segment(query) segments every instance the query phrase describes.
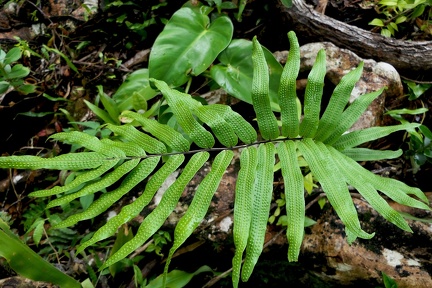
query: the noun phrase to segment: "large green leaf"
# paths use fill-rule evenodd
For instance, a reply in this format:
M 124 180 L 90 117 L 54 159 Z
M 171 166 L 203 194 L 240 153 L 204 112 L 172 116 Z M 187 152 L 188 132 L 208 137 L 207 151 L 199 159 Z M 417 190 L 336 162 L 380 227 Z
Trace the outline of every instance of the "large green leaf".
M 208 16 L 198 13 L 189 8 L 182 8 L 174 14 L 154 43 L 150 56 L 149 65 L 150 77 L 164 81 L 171 86 L 176 87 L 186 83 L 191 75 L 199 75 L 211 65 L 221 51 L 227 47 L 231 40 L 233 32 L 233 26 L 229 18 L 225 16 L 219 17 L 211 23 Z
M 212 78 L 231 95 L 241 100 L 251 104 L 252 102 L 251 91 L 253 75 L 252 50 L 252 43 L 253 42 L 241 39 L 239 40 L 233 40 L 229 46 L 218 56 L 218 60 L 222 63 L 213 66 L 210 71 Z M 278 100 L 278 92 L 280 79 L 283 69 L 280 63 L 275 58 L 270 51 L 263 47 L 263 51 L 267 62 L 269 74 L 269 93 L 272 110 L 276 111 L 280 111 Z
M 80 283 L 62 272 L 49 263 L 23 243 L 10 231 L 8 226 L 4 221 L 0 219 L 0 257 L 5 258 L 8 263 L 9 267 L 22 276 L 37 281 L 43 281 L 53 283 L 65 288 L 76 288 L 81 287 Z
M 121 111 L 129 110 L 133 108 L 133 103 L 134 97 L 141 97 L 146 100 L 150 100 L 159 93 L 150 87 L 149 80 L 149 69 L 139 69 L 130 74 L 125 80 L 115 93 L 113 94 L 112 99 L 118 103 L 118 109 Z

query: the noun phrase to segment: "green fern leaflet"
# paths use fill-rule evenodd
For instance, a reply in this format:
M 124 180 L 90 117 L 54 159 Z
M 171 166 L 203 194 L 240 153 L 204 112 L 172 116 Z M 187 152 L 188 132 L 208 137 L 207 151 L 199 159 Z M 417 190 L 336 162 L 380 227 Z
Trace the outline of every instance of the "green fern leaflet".
M 124 206 L 119 214 L 111 219 L 78 248 L 78 252 L 115 234 L 118 227 L 135 217 L 150 203 L 159 187 L 171 173 L 183 166 L 180 175 L 164 194 L 159 204 L 143 221 L 135 236 L 108 259 L 102 269 L 123 259 L 145 243 L 161 226 L 175 208 L 186 186 L 208 159 L 217 139 L 224 147 L 214 158 L 211 170 L 198 187 L 192 203 L 177 225 L 174 234 L 174 244 L 166 260 L 165 276 L 173 254 L 192 233 L 206 215 L 211 199 L 217 188 L 224 172 L 233 159 L 233 149 L 242 148 L 235 197 L 233 236 L 236 250 L 233 260 L 233 284 L 236 288 L 240 279 L 247 282 L 262 251 L 272 195 L 273 171 L 274 164 L 279 162 L 285 184 L 286 208 L 289 225 L 286 234 L 289 244 L 288 261 L 297 261 L 304 234 L 305 204 L 302 171 L 298 162 L 299 155 L 306 161 L 311 172 L 323 188 L 329 201 L 345 225 L 348 241 L 353 242 L 357 237 L 367 239 L 375 234 L 363 231 L 347 185 L 353 187 L 380 213 L 389 221 L 405 231 L 412 231 L 402 216 L 388 205 L 379 192 L 401 204 L 429 210 L 425 196 L 419 189 L 408 186 L 401 182 L 375 175 L 362 167 L 356 161 L 385 159 L 399 157 L 402 151 L 378 151 L 357 147 L 362 144 L 385 136 L 396 131 L 416 128 L 419 124 L 407 124 L 385 127 L 377 127 L 346 133 L 373 100 L 381 94 L 381 90 L 361 96 L 346 108 L 351 91 L 361 75 L 363 64 L 346 75 L 336 88 L 324 113 L 320 112 L 323 81 L 326 72 L 325 51 L 320 51 L 309 77 L 304 100 L 303 122 L 298 120 L 295 82 L 299 68 L 299 46 L 295 33 L 289 32 L 288 37 L 292 48 L 282 75 L 279 93 L 281 119 L 277 118 L 270 106 L 267 64 L 260 43 L 253 38 L 253 75 L 252 100 L 258 122 L 259 132 L 239 114 L 226 105 L 203 105 L 189 95 L 170 88 L 164 81 L 149 79 L 161 92 L 182 129 L 181 133 L 154 119 L 148 119 L 137 113 L 128 111 L 120 115 L 128 124 L 107 126 L 113 133 L 111 139 L 99 139 L 81 132 L 67 132 L 55 134 L 51 139 L 82 146 L 82 152 L 71 153 L 51 158 L 42 158 L 34 156 L 13 156 L 0 158 L 0 167 L 22 169 L 54 169 L 80 171 L 79 176 L 65 186 L 34 192 L 29 196 L 38 197 L 58 196 L 48 204 L 48 208 L 62 205 L 80 197 L 97 193 L 105 188 L 108 192 L 100 196 L 86 210 L 74 215 L 57 224 L 54 228 L 67 227 L 101 214 L 139 183 L 147 180 L 143 194 L 131 204 Z M 190 151 L 192 142 L 204 150 Z M 193 154 L 189 159 L 184 153 Z M 414 194 L 420 201 L 409 196 Z

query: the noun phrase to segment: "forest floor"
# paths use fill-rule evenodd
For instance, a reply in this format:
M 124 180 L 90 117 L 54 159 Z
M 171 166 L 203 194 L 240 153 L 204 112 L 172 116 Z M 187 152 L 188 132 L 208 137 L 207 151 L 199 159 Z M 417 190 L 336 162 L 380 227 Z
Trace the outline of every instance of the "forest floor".
M 25 81 L 37 85 L 37 91 L 26 96 L 14 91 L 3 94 L 0 99 L 0 155 L 39 154 L 51 150 L 60 152 L 63 148 L 47 140 L 51 134 L 69 129 L 71 119 L 77 122 L 98 121 L 85 105 L 84 100 L 94 102 L 100 85 L 109 96 L 116 91 L 127 75 L 138 69 L 147 67 L 150 50 L 154 41 L 171 15 L 181 7 L 181 3 L 167 3 L 158 0 L 146 1 L 145 5 L 118 1 L 118 5 L 108 5 L 94 14 L 74 3 L 62 2 L 39 5 L 40 2 L 22 1 L 12 4 L 0 0 L 4 6 L 0 12 L 0 48 L 6 51 L 17 45 L 28 53 L 20 62 L 32 71 Z M 44 171 L 36 171 L 25 173 L 23 180 L 11 182 L 21 171 L 0 171 L 0 210 L 10 216 L 9 220 L 15 232 L 20 235 L 26 235 L 29 246 L 54 262 L 55 256 L 69 249 L 65 243 L 72 240 L 70 235 L 58 235 L 57 242 L 44 241 L 37 247 L 26 233 L 35 217 L 39 217 L 46 204 L 26 196 L 35 188 L 45 188 L 59 182 L 59 175 Z M 281 20 L 276 17 L 270 4 L 263 0 L 255 0 L 248 3 L 244 12 L 242 22 L 235 22 L 233 38 L 251 39 L 257 34 L 262 44 L 272 52 L 286 50 L 289 46 L 286 37 L 289 27 L 285 28 Z M 184 265 L 180 259 L 172 265 L 193 271 L 206 264 L 219 272 L 227 271 L 231 266 L 232 251 L 229 243 L 219 247 L 212 243 L 202 243 L 188 253 L 187 259 L 194 259 L 194 265 Z M 331 1 L 313 3 L 328 15 L 368 30 L 374 29 L 368 23 L 377 16 L 370 7 L 362 8 L 357 1 Z M 390 164 L 374 163 L 368 164 L 371 170 L 387 165 L 399 167 L 394 176 L 427 192 L 432 191 L 432 164 L 425 163 L 417 174 L 413 174 L 409 156 Z M 252 287 L 275 287 L 290 279 L 269 280 L 287 265 L 278 255 L 268 255 L 258 267 Z M 432 106 L 432 88 L 413 101 L 404 96 L 398 102 L 387 105 L 389 109 L 413 109 Z M 133 287 L 133 270 L 129 270 L 114 279 L 105 275 L 100 287 Z M 420 33 L 418 26 L 422 24 L 418 21 L 412 25 L 397 32 L 398 38 L 431 41 L 431 34 Z M 410 150 L 408 138 L 401 142 L 403 133 L 374 144 L 374 148 L 390 148 Z M 86 277 L 86 269 L 79 259 L 72 257 L 67 261 L 61 260 L 64 269 L 77 277 Z M 160 256 L 154 253 L 148 253 L 147 275 L 158 275 L 163 267 Z M 218 273 L 208 272 L 195 278 L 190 287 L 200 287 L 215 277 Z M 423 124 L 432 129 L 432 112 L 421 115 L 408 116 L 407 120 L 422 117 Z M 207 93 L 210 87 L 196 81 L 190 89 L 197 95 Z M 429 85 L 430 75 L 417 75 L 417 85 Z M 13 272 L 0 267 L 0 279 L 14 276 Z M 230 277 L 220 281 L 212 287 L 230 287 Z M 29 28 L 43 27 L 44 31 L 36 36 L 30 35 Z M 88 231 L 84 226 L 75 230 L 84 236 Z M 233 20 L 236 11 L 226 10 Z M 15 35 L 28 42 L 17 41 Z M 77 13 L 64 14 L 68 9 Z M 409 95 L 409 88 L 405 85 L 405 93 Z M 193 244 L 200 241 L 196 239 L 187 244 Z M 306 44 L 300 35 L 301 44 Z M 72 6 L 63 8 L 60 4 Z M 69 119 L 63 111 L 68 111 Z M 264 275 L 264 271 L 273 271 Z

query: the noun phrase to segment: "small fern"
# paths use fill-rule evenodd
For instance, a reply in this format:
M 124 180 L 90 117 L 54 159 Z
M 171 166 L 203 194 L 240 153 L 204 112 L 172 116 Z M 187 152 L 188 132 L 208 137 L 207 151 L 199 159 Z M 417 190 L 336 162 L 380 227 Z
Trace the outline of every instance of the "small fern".
M 199 185 L 192 203 L 177 225 L 174 234 L 174 243 L 169 253 L 164 273 L 166 277 L 172 255 L 191 234 L 203 218 L 225 170 L 233 158 L 232 149 L 242 148 L 235 198 L 234 219 L 234 240 L 236 251 L 233 260 L 233 284 L 237 288 L 240 277 L 244 282 L 248 280 L 261 254 L 272 195 L 273 167 L 279 160 L 285 185 L 286 208 L 288 222 L 287 237 L 289 244 L 288 261 L 297 261 L 304 233 L 305 206 L 303 178 L 298 159 L 300 155 L 305 159 L 312 173 L 320 183 L 331 204 L 345 225 L 348 242 L 353 242 L 357 237 L 369 239 L 375 234 L 363 231 L 346 185 L 354 186 L 370 204 L 389 221 L 405 231 L 412 231 L 400 214 L 391 208 L 378 192 L 383 193 L 398 203 L 423 209 L 429 209 L 425 195 L 419 190 L 396 180 L 380 177 L 363 168 L 356 161 L 396 158 L 402 155 L 401 151 L 378 151 L 356 147 L 363 143 L 383 137 L 396 131 L 416 128 L 419 124 L 407 124 L 385 127 L 378 127 L 345 133 L 355 122 L 374 99 L 381 94 L 381 90 L 361 96 L 352 104 L 346 108 L 351 91 L 361 75 L 363 64 L 346 75 L 336 88 L 321 118 L 320 113 L 323 80 L 326 72 L 325 51 L 320 51 L 309 77 L 305 94 L 303 122 L 299 121 L 295 83 L 299 68 L 299 44 L 293 31 L 288 34 L 291 50 L 280 82 L 279 97 L 281 112 L 281 128 L 271 108 L 269 97 L 269 79 L 266 61 L 260 43 L 253 38 L 253 74 L 252 103 L 256 113 L 261 141 L 251 124 L 227 105 L 203 105 L 189 95 L 170 88 L 165 82 L 150 78 L 151 83 L 161 91 L 182 129 L 183 134 L 165 125 L 134 112 L 124 112 L 120 117 L 129 124 L 106 126 L 116 135 L 110 139 L 99 139 L 81 132 L 65 132 L 52 135 L 52 139 L 84 147 L 84 151 L 47 158 L 32 156 L 0 157 L 0 168 L 73 170 L 83 172 L 67 185 L 29 193 L 33 197 L 60 196 L 48 203 L 48 208 L 65 204 L 74 199 L 108 189 L 89 208 L 58 223 L 52 228 L 64 228 L 101 214 L 138 184 L 151 176 L 141 196 L 132 203 L 123 207 L 120 213 L 95 232 L 91 239 L 79 246 L 78 253 L 97 242 L 112 236 L 120 226 L 139 214 L 150 202 L 158 189 L 170 174 L 184 164 L 183 172 L 164 194 L 159 204 L 142 222 L 135 236 L 108 259 L 102 269 L 122 260 L 148 240 L 158 231 L 175 207 L 187 184 L 209 158 L 208 150 L 221 151 L 216 155 L 210 172 Z M 215 137 L 226 149 L 214 149 Z M 192 142 L 204 149 L 191 151 Z M 81 185 L 85 186 L 74 193 L 67 193 Z M 117 188 L 109 189 L 124 176 Z M 185 153 L 193 154 L 186 164 Z M 245 261 L 242 269 L 242 259 L 245 252 Z M 418 196 L 418 201 L 408 195 Z M 202 123 L 211 128 L 210 132 Z M 237 147 L 239 139 L 243 143 Z

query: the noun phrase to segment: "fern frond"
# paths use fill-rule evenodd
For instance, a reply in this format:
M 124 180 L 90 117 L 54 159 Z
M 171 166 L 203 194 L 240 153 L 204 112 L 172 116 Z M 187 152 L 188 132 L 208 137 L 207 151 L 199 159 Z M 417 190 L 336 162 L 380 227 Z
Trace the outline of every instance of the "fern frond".
M 404 205 L 421 209 L 430 210 L 429 206 L 425 204 L 428 203 L 428 200 L 424 193 L 418 188 L 411 187 L 401 182 L 394 179 L 381 177 L 372 173 L 368 171 L 369 176 L 368 178 L 364 177 L 364 181 L 369 181 L 376 189 L 381 191 L 394 201 Z M 411 194 L 417 196 L 423 203 L 409 196 L 407 196 Z
M 108 139 L 102 139 L 101 141 L 102 143 L 107 145 L 107 146 L 116 148 L 120 150 L 124 153 L 126 157 L 124 158 L 131 157 L 143 158 L 147 155 L 146 154 L 143 148 L 138 143 L 130 142 L 115 141 Z
M 163 196 L 159 204 L 144 220 L 140 226 L 135 236 L 121 247 L 117 252 L 112 255 L 100 269 L 103 269 L 119 261 L 124 258 L 135 250 L 151 237 L 163 224 L 169 215 L 175 208 L 182 193 L 188 183 L 209 158 L 209 152 L 200 152 L 193 155 L 178 178 L 168 189 Z
M 380 90 L 363 95 L 359 97 L 343 112 L 339 122 L 334 131 L 330 136 L 321 140 L 323 143 L 331 145 L 337 141 L 341 136 L 344 133 L 357 121 L 362 114 L 372 102 L 375 99 L 380 95 L 381 95 L 385 88 L 380 89 Z
M 401 149 L 395 151 L 387 150 L 376 150 L 365 148 L 351 148 L 340 151 L 345 155 L 356 161 L 376 161 L 386 159 L 394 159 L 400 157 L 403 153 Z
M 297 149 L 295 141 L 286 141 L 281 143 L 277 146 L 277 150 L 281 166 L 282 175 L 284 180 L 284 186 L 286 205 L 287 220 L 289 224 L 287 228 L 287 237 L 289 245 L 288 254 L 288 261 L 297 261 L 303 239 L 304 233 L 305 209 L 304 186 L 304 181 L 297 157 Z
M 175 155 L 168 158 L 167 162 L 154 174 L 147 184 L 144 191 L 140 197 L 139 197 L 132 203 L 123 207 L 120 213 L 109 220 L 105 225 L 95 232 L 91 239 L 82 244 L 77 250 L 77 254 L 89 246 L 97 242 L 105 239 L 115 234 L 115 231 L 121 226 L 136 216 L 143 210 L 146 205 L 148 205 L 156 192 L 168 176 L 174 172 L 183 162 L 185 157 L 181 154 Z
M 341 119 L 344 109 L 349 100 L 352 91 L 355 85 L 359 80 L 363 70 L 364 63 L 360 62 L 359 66 L 347 74 L 343 77 L 334 90 L 331 96 L 330 100 L 324 113 L 319 122 L 319 126 L 316 134 L 314 138 L 315 140 L 320 141 L 330 136 L 334 131 L 333 129 L 335 128 Z
M 226 147 L 231 147 L 235 146 L 238 142 L 238 138 L 233 129 L 232 126 L 227 123 L 216 111 L 206 106 L 201 105 L 194 110 L 195 114 L 200 120 L 208 125 L 212 130 L 219 142 Z
M 64 143 L 71 144 L 76 144 L 88 149 L 96 152 L 100 152 L 104 146 L 97 137 L 84 133 L 77 131 L 72 131 L 70 132 L 62 132 L 54 134 L 49 137 L 49 139 L 52 139 L 60 141 Z
M 430 210 L 429 206 L 424 203 L 429 203 L 428 199 L 425 195 L 420 189 L 413 187 L 409 186 L 404 183 L 394 179 L 381 177 L 363 168 L 362 166 L 352 159 L 345 155 L 341 154 L 345 161 L 349 163 L 354 175 L 360 175 L 363 181 L 369 183 L 376 189 L 382 192 L 396 202 L 405 205 L 422 209 Z M 407 195 L 414 195 L 424 202 L 421 202 Z M 358 171 L 364 171 L 359 174 L 358 173 Z M 334 149 L 332 146 L 328 149 Z
M 209 148 L 214 147 L 215 141 L 211 133 L 202 126 L 199 123 L 193 116 L 192 112 L 187 104 L 189 102 L 190 95 L 181 92 L 170 88 L 165 82 L 154 79 L 149 79 L 161 92 L 164 96 L 171 108 L 179 124 L 182 128 L 199 147 L 204 148 Z
M 300 65 L 300 47 L 296 36 L 294 32 L 290 31 L 288 35 L 290 45 L 290 49 L 286 63 L 281 76 L 281 80 L 278 93 L 281 110 L 282 134 L 285 137 L 296 138 L 299 133 L 299 116 L 297 110 L 296 80 L 298 76 Z
M 366 172 L 367 170 L 357 164 L 356 162 L 349 160 L 334 149 L 330 147 L 328 148 L 334 159 L 337 163 L 338 172 L 345 180 L 349 184 L 356 188 L 358 191 L 374 209 L 390 222 L 394 224 L 405 231 L 412 232 L 411 229 L 400 213 L 391 208 L 389 204 L 380 196 L 372 184 L 364 180 L 364 179 L 369 177 L 369 173 Z
M 335 90 L 323 116 L 319 118 L 324 79 L 326 68 L 324 50 L 318 53 L 316 62 L 309 76 L 305 94 L 304 117 L 301 123 L 295 88 L 296 78 L 299 72 L 300 53 L 296 36 L 292 31 L 288 35 L 291 48 L 278 91 L 281 111 L 282 139 L 277 120 L 271 108 L 269 96 L 269 73 L 262 47 L 255 37 L 252 43 L 253 80 L 252 93 L 252 104 L 257 117 L 258 131 L 239 114 L 225 104 L 203 105 L 189 95 L 171 88 L 165 82 L 155 79 L 149 79 L 162 93 L 182 131 L 181 132 L 138 113 L 125 111 L 120 115 L 123 125 L 107 124 L 107 128 L 113 132 L 108 138 L 102 139 L 77 131 L 54 134 L 50 139 L 80 146 L 84 152 L 66 154 L 50 158 L 31 156 L 0 157 L 0 167 L 23 169 L 52 169 L 76 171 L 76 178 L 66 185 L 29 193 L 33 198 L 64 194 L 48 203 L 48 208 L 65 204 L 80 197 L 107 190 L 85 210 L 71 216 L 52 228 L 62 228 L 93 218 L 102 213 L 141 182 L 147 181 L 143 193 L 133 202 L 122 207 L 121 212 L 96 231 L 91 238 L 78 247 L 78 253 L 97 242 L 114 235 L 119 227 L 138 215 L 150 203 L 161 186 L 185 161 L 185 154 L 192 155 L 179 176 L 165 192 L 154 210 L 145 217 L 135 236 L 112 255 L 100 269 L 105 268 L 125 258 L 157 232 L 175 208 L 186 186 L 209 158 L 209 151 L 223 150 L 214 159 L 211 170 L 198 187 L 191 205 L 177 225 L 174 234 L 174 243 L 169 253 L 164 272 L 167 273 L 172 256 L 204 218 L 213 194 L 216 190 L 227 167 L 233 158 L 233 150 L 241 147 L 240 168 L 235 190 L 234 223 L 233 234 L 236 251 L 233 260 L 233 285 L 237 288 L 240 278 L 245 282 L 250 276 L 262 252 L 272 196 L 275 161 L 277 154 L 284 182 L 287 217 L 288 261 L 298 260 L 304 233 L 305 208 L 303 168 L 307 166 L 322 187 L 329 201 L 346 227 L 347 240 L 351 243 L 358 237 L 368 239 L 374 235 L 363 231 L 347 186 L 351 185 L 381 214 L 389 221 L 405 231 L 412 231 L 401 215 L 389 206 L 380 193 L 401 204 L 422 209 L 429 209 L 427 197 L 420 190 L 393 179 L 380 177 L 363 168 L 357 161 L 395 158 L 401 156 L 401 151 L 379 151 L 357 147 L 362 144 L 388 135 L 396 131 L 416 129 L 420 124 L 408 124 L 364 129 L 346 133 L 370 104 L 384 89 L 361 96 L 346 108 L 352 90 L 362 71 L 363 63 L 345 76 Z M 192 142 L 205 150 L 191 151 Z M 223 147 L 213 148 L 216 136 Z M 258 132 L 265 141 L 257 142 Z M 244 145 L 236 146 L 240 138 Z M 113 109 L 111 116 L 119 114 Z M 242 268 L 242 259 L 245 252 L 245 260 Z
M 112 205 L 139 183 L 148 177 L 160 161 L 160 157 L 150 157 L 140 162 L 125 178 L 117 189 L 106 193 L 96 200 L 84 211 L 70 216 L 66 219 L 53 226 L 53 228 L 62 228 L 71 226 L 81 221 L 91 219 L 99 215 L 107 210 Z M 147 205 L 151 198 L 142 207 L 135 215 L 139 213 L 145 205 Z M 171 157 L 168 161 L 177 159 L 175 157 Z M 182 161 L 178 164 L 179 166 Z
M 100 167 L 84 172 L 76 177 L 76 178 L 69 183 L 63 186 L 56 186 L 50 189 L 41 190 L 35 191 L 30 193 L 29 196 L 34 197 L 46 197 L 58 194 L 75 189 L 81 185 L 91 181 L 99 177 L 117 164 L 119 160 L 112 160 L 110 161 L 104 161 Z
M 190 137 L 202 148 L 204 143 L 199 144 L 196 140 L 201 141 L 193 138 L 201 133 L 204 139 L 209 132 L 202 127 L 193 117 L 194 115 L 210 127 L 218 140 L 226 147 L 232 147 L 236 145 L 238 141 L 238 137 L 247 143 L 250 143 L 256 140 L 256 132 L 251 125 L 229 107 L 224 105 L 203 105 L 199 102 L 191 98 L 191 96 L 170 88 L 163 82 L 152 79 L 161 90 L 170 105 L 174 105 L 177 107 L 189 108 L 186 112 L 188 116 L 179 110 L 176 112 L 187 118 L 178 121 L 180 125 L 185 131 L 190 133 Z M 208 137 L 206 145 L 210 148 L 214 145 L 214 139 L 210 140 Z M 141 115 L 141 122 L 145 121 Z M 173 109 L 175 116 L 176 114 L 175 109 Z M 183 98 L 178 96 L 183 94 Z M 155 130 L 153 132 L 157 134 Z
M 127 141 L 134 143 L 138 145 L 148 153 L 153 154 L 159 154 L 167 152 L 165 145 L 161 142 L 153 138 L 148 135 L 137 130 L 136 128 L 129 124 L 124 125 L 120 126 L 109 124 L 107 124 L 107 128 Z M 157 131 L 161 131 L 170 130 L 167 128 L 173 128 L 164 126 L 166 127 L 158 127 Z M 187 140 L 178 132 L 177 132 L 186 142 L 186 146 L 188 149 L 189 145 Z M 177 139 L 173 137 L 172 139 Z M 145 153 L 141 155 L 142 157 Z M 157 134 L 152 135 L 158 135 Z
M 220 104 L 214 104 L 206 106 L 207 108 L 216 112 L 220 115 L 233 130 L 240 140 L 247 144 L 250 144 L 257 141 L 257 134 L 255 130 L 251 124 L 244 119 L 241 115 L 234 111 L 229 106 Z
M 74 131 L 69 137 L 66 133 L 58 133 L 63 134 L 52 138 L 61 139 L 75 144 L 84 145 L 99 150 L 100 153 L 104 153 L 99 157 L 103 157 L 104 161 L 102 165 L 96 169 L 91 170 L 79 175 L 72 181 L 66 185 L 53 187 L 52 189 L 35 191 L 29 194 L 31 197 L 45 197 L 58 194 L 72 190 L 83 184 L 95 179 L 99 177 L 119 163 L 127 156 L 144 157 L 146 152 L 137 144 L 112 141 L 108 139 L 101 140 L 81 132 Z M 111 173 L 111 175 L 119 175 L 116 177 L 112 178 L 111 182 L 105 182 L 110 184 L 100 184 L 105 186 L 99 186 L 95 182 L 92 187 L 86 187 L 87 190 L 82 190 L 73 194 L 68 195 L 67 199 L 59 200 L 63 198 L 56 199 L 52 205 L 58 206 L 55 203 L 65 203 L 76 198 L 93 193 L 114 183 L 122 176 L 120 171 L 115 174 Z M 129 171 L 135 166 L 131 163 L 128 164 L 124 163 L 125 171 Z M 76 157 L 75 159 L 71 159 L 71 163 L 75 163 L 76 161 L 80 161 L 81 157 Z M 53 158 L 53 161 L 57 161 L 62 158 L 63 155 Z M 87 155 L 82 153 L 76 153 L 80 156 Z M 135 160 L 135 165 L 137 165 L 140 160 Z M 109 156 L 116 156 L 113 158 L 111 157 L 107 158 Z M 128 165 L 132 165 L 130 169 Z M 72 154 L 64 154 L 67 155 L 74 155 Z M 75 195 L 73 199 L 72 195 Z
M 298 142 L 298 149 L 302 152 L 303 156 L 308 163 L 313 174 L 320 183 L 329 201 L 342 221 L 346 226 L 346 230 L 350 231 L 351 235 L 347 234 L 349 243 L 351 243 L 358 237 L 366 239 L 369 239 L 373 237 L 374 233 L 370 234 L 361 229 L 359 220 L 348 190 L 346 183 L 337 174 L 332 173 L 337 170 L 337 166 L 326 147 L 322 142 L 315 142 L 311 139 L 307 138 Z M 334 171 L 331 173 L 328 171 Z
M 154 120 L 146 118 L 142 115 L 135 112 L 127 111 L 122 112 L 122 118 L 127 118 L 138 121 L 142 127 L 144 131 L 150 133 L 170 147 L 175 151 L 188 151 L 190 147 L 190 143 L 181 133 L 166 125 L 164 125 Z M 135 141 L 132 139 L 128 139 L 131 141 L 137 142 L 142 140 L 140 139 L 142 134 L 134 128 L 136 136 L 133 138 L 139 141 Z M 135 135 L 129 132 L 128 132 L 122 136 L 132 137 L 130 135 Z M 166 148 L 164 152 L 151 152 L 156 154 L 166 152 Z
M 262 251 L 269 214 L 273 188 L 273 168 L 275 161 L 275 144 L 271 143 L 261 144 L 258 149 L 258 163 L 256 173 L 255 186 L 253 190 L 252 211 L 252 218 L 246 250 L 246 255 L 241 274 L 242 281 L 247 281 L 251 275 L 254 267 L 255 266 Z
M 235 198 L 235 203 L 237 203 L 234 207 L 234 220 L 233 235 L 235 247 L 235 254 L 232 261 L 233 265 L 232 279 L 234 287 L 237 287 L 239 282 L 243 253 L 246 248 L 249 236 L 250 229 L 253 210 L 252 211 L 253 192 L 256 176 L 256 169 L 258 161 L 258 155 L 256 147 L 253 146 L 246 148 L 241 152 L 240 163 L 241 168 L 238 174 L 238 178 L 236 183 Z
M 344 155 L 342 155 L 344 159 L 359 170 L 361 167 L 364 171 L 361 175 L 363 180 L 373 185 L 375 189 L 379 190 L 391 198 L 395 201 L 401 204 L 422 209 L 430 210 L 429 206 L 424 203 L 429 203 L 428 199 L 425 195 L 420 189 L 406 185 L 406 184 L 397 180 L 389 178 L 381 177 L 363 168 L 362 166 L 352 159 Z M 417 196 L 422 202 L 408 196 L 406 196 L 410 194 Z
M 279 137 L 279 129 L 276 118 L 271 109 L 269 94 L 269 79 L 268 66 L 267 66 L 263 50 L 255 35 L 253 39 L 253 48 L 252 52 L 253 70 L 252 99 L 253 106 L 256 114 L 258 124 L 262 137 L 266 140 L 275 139 Z
M 348 167 L 352 174 L 357 176 L 362 183 L 368 183 L 373 186 L 373 188 L 382 192 L 394 201 L 404 205 L 421 209 L 430 210 L 430 207 L 426 204 L 428 200 L 424 193 L 420 189 L 406 185 L 404 183 L 394 179 L 381 177 L 365 169 L 355 161 L 347 156 L 339 153 L 340 161 L 343 161 L 344 167 Z M 336 150 L 332 147 L 327 147 L 333 155 L 337 154 Z M 407 196 L 410 194 L 417 196 L 422 202 L 409 196 Z
M 383 127 L 372 127 L 361 130 L 356 130 L 342 135 L 332 146 L 339 150 L 343 150 L 349 148 L 355 147 L 364 143 L 378 139 L 387 136 L 392 133 L 405 130 L 407 131 L 416 128 L 422 124 L 416 123 L 407 123 L 403 124 Z
M 326 72 L 326 57 L 325 50 L 320 50 L 317 55 L 316 60 L 313 66 L 311 71 L 308 76 L 304 99 L 304 118 L 300 125 L 300 130 L 299 134 L 304 137 L 313 137 L 318 129 L 321 101 L 323 92 L 324 83 L 324 79 Z
M 200 223 L 206 214 L 212 198 L 215 192 L 218 187 L 223 175 L 235 154 L 231 150 L 226 150 L 219 153 L 215 158 L 211 167 L 211 171 L 202 181 L 199 185 L 192 202 L 185 214 L 179 221 L 176 226 L 174 233 L 174 242 L 170 250 L 167 258 L 163 276 L 164 278 L 163 285 L 165 288 L 166 277 L 171 259 L 175 252 L 186 240 L 192 233 Z
M 140 159 L 133 159 L 126 162 L 115 168 L 115 170 L 109 173 L 104 176 L 98 181 L 94 183 L 90 184 L 86 186 L 82 189 L 78 191 L 71 194 L 66 195 L 59 198 L 55 199 L 48 203 L 47 208 L 50 208 L 66 204 L 75 199 L 88 195 L 93 194 L 97 192 L 110 186 L 116 182 L 122 177 L 133 169 L 139 163 Z
M 33 170 L 42 169 L 65 170 L 80 170 L 97 168 L 107 161 L 107 156 L 94 152 L 83 152 L 79 153 L 73 153 L 65 154 L 51 158 L 44 158 L 36 156 L 27 155 L 19 156 L 0 157 L 0 167 L 5 168 L 28 169 Z

